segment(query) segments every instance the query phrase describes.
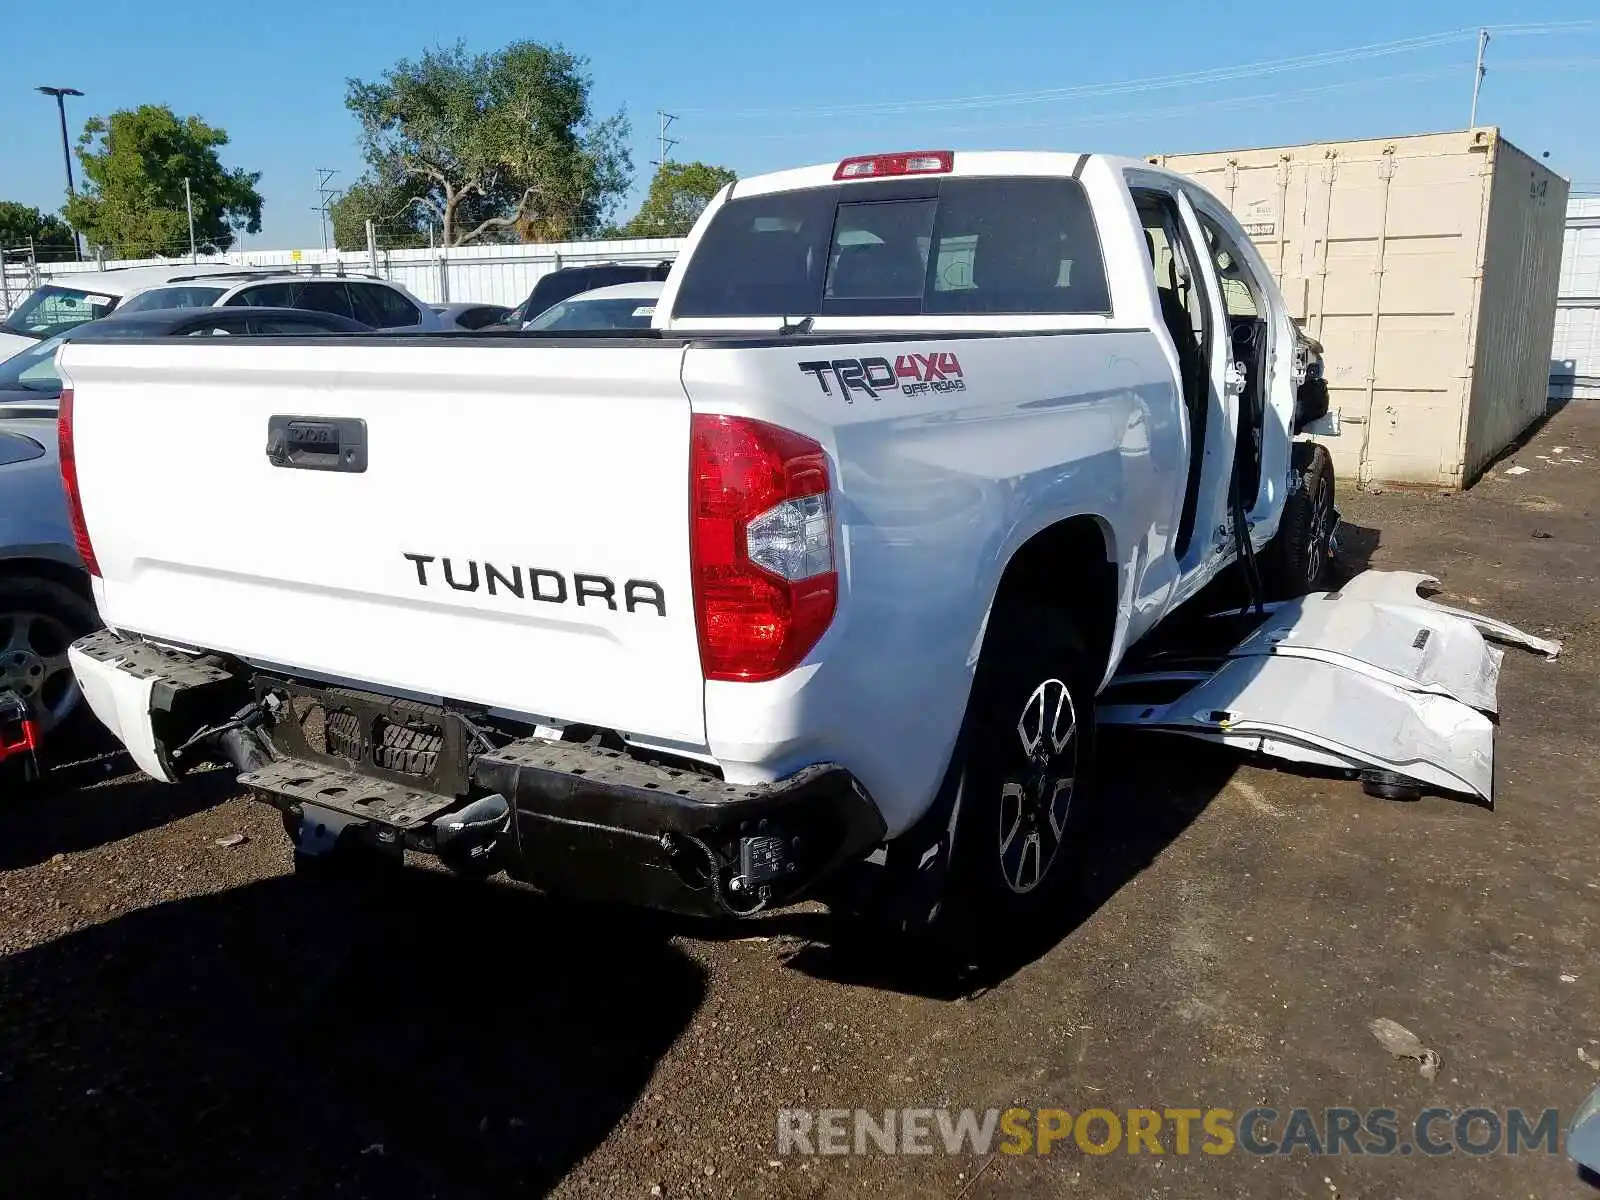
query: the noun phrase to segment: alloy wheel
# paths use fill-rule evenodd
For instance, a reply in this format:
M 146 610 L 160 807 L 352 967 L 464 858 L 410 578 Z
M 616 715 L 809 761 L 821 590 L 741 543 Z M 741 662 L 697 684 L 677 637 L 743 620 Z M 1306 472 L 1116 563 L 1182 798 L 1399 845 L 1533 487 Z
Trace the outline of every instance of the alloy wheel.
M 1019 753 L 1002 781 L 999 811 L 998 850 L 1001 874 L 1009 890 L 1021 895 L 1032 891 L 1044 881 L 1064 842 L 1073 793 L 1077 763 L 1077 716 L 1067 684 L 1052 677 L 1039 684 L 1026 701 L 1016 726 Z

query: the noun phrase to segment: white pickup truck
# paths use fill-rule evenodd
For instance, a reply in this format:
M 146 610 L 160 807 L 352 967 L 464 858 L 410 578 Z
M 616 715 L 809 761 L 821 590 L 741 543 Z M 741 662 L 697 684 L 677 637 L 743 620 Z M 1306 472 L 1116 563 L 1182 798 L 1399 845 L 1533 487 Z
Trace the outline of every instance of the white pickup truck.
M 664 287 L 651 330 L 623 335 L 470 334 L 185 342 L 73 342 L 62 357 L 61 455 L 82 553 L 107 629 L 70 652 L 87 700 L 149 774 L 173 781 L 193 762 L 230 758 L 256 793 L 281 809 L 302 863 L 428 851 L 468 873 L 506 869 L 554 892 L 597 892 L 682 911 L 746 913 L 813 893 L 842 866 L 869 859 L 919 886 L 924 910 L 1003 920 L 1030 913 L 1056 890 L 1093 792 L 1096 698 L 1130 647 L 1244 553 L 1282 596 L 1308 592 L 1323 570 L 1335 517 L 1327 454 L 1295 434 L 1326 409 L 1306 349 L 1264 264 L 1226 208 L 1190 181 L 1136 161 L 1080 154 L 929 152 L 872 156 L 738 181 L 707 207 Z

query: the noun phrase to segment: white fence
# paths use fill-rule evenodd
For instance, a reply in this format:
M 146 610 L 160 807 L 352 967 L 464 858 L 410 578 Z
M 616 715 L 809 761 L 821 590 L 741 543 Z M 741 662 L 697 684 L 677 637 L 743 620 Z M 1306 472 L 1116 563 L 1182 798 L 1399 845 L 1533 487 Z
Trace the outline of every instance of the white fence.
M 1571 198 L 1568 207 L 1561 268 L 1551 369 L 1551 394 L 1556 397 L 1600 399 L 1600 196 Z
M 541 276 L 561 267 L 608 262 L 656 262 L 676 257 L 684 239 L 666 238 L 539 244 L 488 245 L 436 250 L 422 249 L 361 251 L 286 250 L 282 251 L 244 251 L 199 258 L 200 264 L 282 269 L 299 273 L 373 273 L 400 283 L 425 302 L 473 301 L 513 306 L 525 299 Z M 0 292 L 0 312 L 9 311 L 32 287 L 51 280 L 65 282 L 78 273 L 136 266 L 185 265 L 186 260 L 160 258 L 93 263 L 45 263 L 31 269 L 15 262 L 5 266 L 4 287 Z

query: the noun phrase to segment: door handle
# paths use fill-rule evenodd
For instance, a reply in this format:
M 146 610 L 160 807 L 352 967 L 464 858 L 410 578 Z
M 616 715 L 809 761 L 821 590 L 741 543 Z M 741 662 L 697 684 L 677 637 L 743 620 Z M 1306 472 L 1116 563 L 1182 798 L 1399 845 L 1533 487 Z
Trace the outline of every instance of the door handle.
M 270 464 L 278 468 L 364 473 L 367 467 L 367 441 L 365 420 L 358 418 L 289 415 L 273 415 L 269 417 L 268 439 L 265 452 Z

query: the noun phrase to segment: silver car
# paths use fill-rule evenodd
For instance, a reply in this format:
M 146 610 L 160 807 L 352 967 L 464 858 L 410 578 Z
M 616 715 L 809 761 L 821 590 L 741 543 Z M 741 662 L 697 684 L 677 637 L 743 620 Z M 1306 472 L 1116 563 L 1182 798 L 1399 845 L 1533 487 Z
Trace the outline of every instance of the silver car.
M 37 728 L 41 744 L 68 754 L 75 736 L 90 720 L 66 658 L 70 642 L 99 625 L 86 576 L 76 548 L 64 500 L 57 456 L 57 422 L 51 415 L 26 415 L 26 405 L 0 405 L 0 696 L 9 691 L 23 699 Z

